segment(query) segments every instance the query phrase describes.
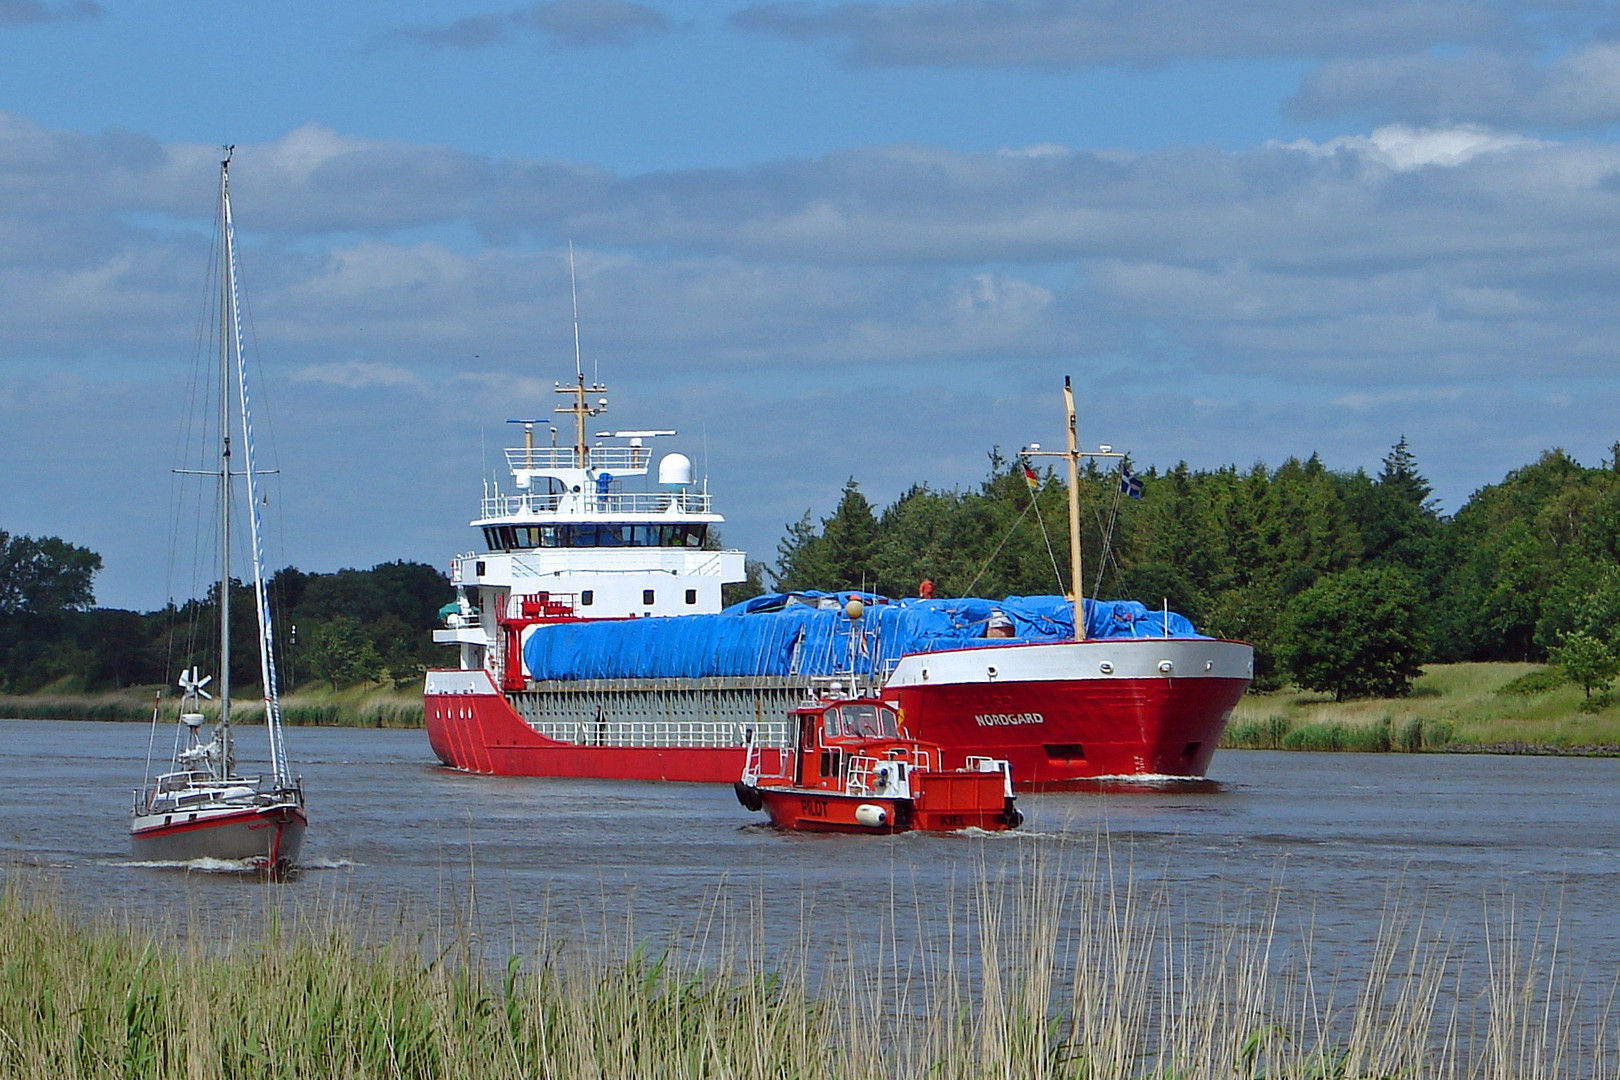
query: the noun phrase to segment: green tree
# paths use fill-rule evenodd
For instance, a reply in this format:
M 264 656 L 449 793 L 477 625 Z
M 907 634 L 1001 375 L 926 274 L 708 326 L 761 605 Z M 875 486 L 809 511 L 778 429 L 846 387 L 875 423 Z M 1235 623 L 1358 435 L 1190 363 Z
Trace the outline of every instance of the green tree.
M 869 502 L 859 490 L 858 484 L 852 476 L 845 484 L 838 506 L 830 517 L 823 519 L 819 533 L 810 523 L 810 513 L 793 526 L 779 546 L 778 585 L 785 590 L 808 589 L 830 590 L 872 588 L 875 583 L 873 560 L 879 526 Z
M 1300 687 L 1333 694 L 1336 701 L 1375 696 L 1405 696 L 1419 672 L 1425 647 L 1411 575 L 1393 568 L 1354 569 L 1325 577 L 1294 598 L 1284 610 L 1277 650 L 1280 661 Z
M 1575 631 L 1564 636 L 1560 644 L 1552 650 L 1551 661 L 1564 670 L 1569 679 L 1582 686 L 1587 700 L 1591 701 L 1593 689 L 1606 689 L 1620 670 L 1620 657 L 1603 641 L 1582 631 Z
M 384 662 L 357 618 L 347 615 L 340 615 L 327 622 L 316 624 L 309 629 L 303 644 L 301 666 L 316 676 L 328 680 L 334 690 L 343 685 L 375 681 L 383 670 Z
M 94 604 L 93 577 L 103 566 L 99 554 L 55 537 L 14 536 L 0 529 L 0 614 L 9 615 L 27 614 L 50 615 L 66 611 L 88 610 Z

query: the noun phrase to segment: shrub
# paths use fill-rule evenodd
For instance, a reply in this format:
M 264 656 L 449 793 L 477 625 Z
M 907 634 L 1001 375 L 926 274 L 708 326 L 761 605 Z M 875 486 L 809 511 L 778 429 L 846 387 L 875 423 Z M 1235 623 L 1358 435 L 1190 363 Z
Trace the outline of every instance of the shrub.
M 1614 694 L 1610 691 L 1605 691 L 1595 696 L 1590 696 L 1583 699 L 1578 706 L 1579 711 L 1586 714 L 1595 714 L 1604 710 L 1614 703 Z
M 1546 667 L 1529 672 L 1514 679 L 1496 690 L 1496 694 L 1507 695 L 1534 696 L 1551 692 L 1566 684 L 1568 680 L 1560 668 Z

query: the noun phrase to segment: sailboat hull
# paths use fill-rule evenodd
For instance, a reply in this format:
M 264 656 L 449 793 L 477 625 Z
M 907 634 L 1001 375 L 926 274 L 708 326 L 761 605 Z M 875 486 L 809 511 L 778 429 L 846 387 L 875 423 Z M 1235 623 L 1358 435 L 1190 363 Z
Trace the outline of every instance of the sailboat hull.
M 148 861 L 183 862 L 204 859 L 250 862 L 272 867 L 292 864 L 298 859 L 307 822 L 303 808 L 291 802 L 257 807 L 206 808 L 182 813 L 144 815 L 135 819 L 131 829 L 132 850 L 137 859 Z

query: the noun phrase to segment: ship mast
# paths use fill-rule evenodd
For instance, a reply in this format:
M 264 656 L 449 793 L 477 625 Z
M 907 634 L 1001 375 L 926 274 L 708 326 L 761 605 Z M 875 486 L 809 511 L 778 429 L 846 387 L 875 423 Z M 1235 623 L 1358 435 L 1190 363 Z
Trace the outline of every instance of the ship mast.
M 557 407 L 554 412 L 573 415 L 575 420 L 574 464 L 577 469 L 588 469 L 588 446 L 586 440 L 586 420 L 607 410 L 606 397 L 599 398 L 596 407 L 587 405 L 586 394 L 606 394 L 606 388 L 597 380 L 587 387 L 583 374 L 580 343 L 579 320 L 573 250 L 571 240 L 569 246 L 570 275 L 576 372 L 576 384 L 571 387 L 555 386 L 556 393 L 575 395 L 572 405 Z
M 1073 629 L 1074 641 L 1085 640 L 1085 622 L 1083 600 L 1083 576 L 1078 493 L 1078 449 L 1075 405 L 1070 376 L 1065 376 L 1064 397 L 1066 413 L 1066 474 L 1068 493 L 1069 538 L 1073 608 Z
M 1073 606 L 1073 637 L 1077 642 L 1086 640 L 1083 588 L 1083 574 L 1078 483 L 1078 462 L 1080 458 L 1125 458 L 1124 453 L 1114 452 L 1110 446 L 1105 445 L 1094 451 L 1081 451 L 1078 446 L 1076 411 L 1071 377 L 1066 376 L 1063 390 L 1066 418 L 1066 449 L 1062 451 L 1043 451 L 1038 443 L 1029 445 L 1020 452 L 1025 457 L 1062 457 L 1065 462 L 1068 501 L 1069 543 L 1071 586 L 1069 597 Z

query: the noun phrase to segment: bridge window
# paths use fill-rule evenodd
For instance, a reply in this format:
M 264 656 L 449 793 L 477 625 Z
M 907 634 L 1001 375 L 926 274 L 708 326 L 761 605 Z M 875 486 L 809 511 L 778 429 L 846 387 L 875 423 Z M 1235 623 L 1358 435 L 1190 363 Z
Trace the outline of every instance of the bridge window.
M 485 526 L 483 530 L 486 546 L 493 551 L 546 548 L 642 547 L 701 548 L 706 541 L 707 525 L 701 523 L 652 524 L 606 523 L 576 523 L 558 525 Z

